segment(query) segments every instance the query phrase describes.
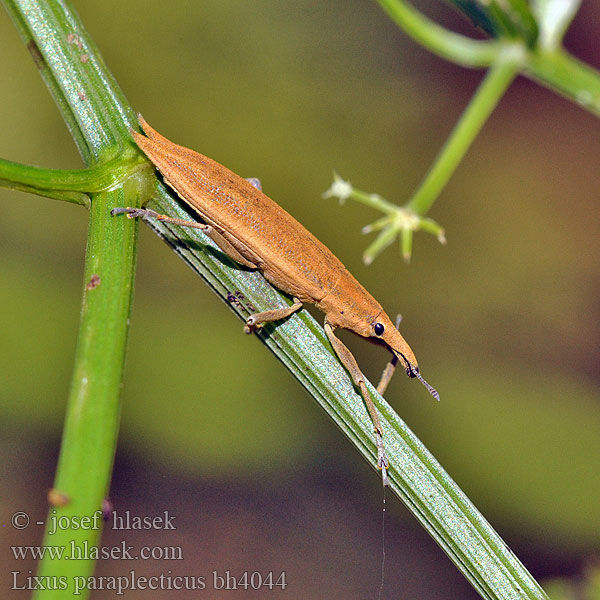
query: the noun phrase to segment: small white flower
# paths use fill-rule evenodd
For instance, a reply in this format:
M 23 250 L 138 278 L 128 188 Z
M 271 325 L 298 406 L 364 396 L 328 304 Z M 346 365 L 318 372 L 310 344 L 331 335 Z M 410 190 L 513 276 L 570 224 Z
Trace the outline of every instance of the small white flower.
M 323 198 L 328 198 L 335 197 L 339 199 L 342 204 L 352 193 L 352 187 L 350 182 L 344 180 L 336 173 L 334 173 L 334 180 L 330 187 L 327 191 L 323 193 Z

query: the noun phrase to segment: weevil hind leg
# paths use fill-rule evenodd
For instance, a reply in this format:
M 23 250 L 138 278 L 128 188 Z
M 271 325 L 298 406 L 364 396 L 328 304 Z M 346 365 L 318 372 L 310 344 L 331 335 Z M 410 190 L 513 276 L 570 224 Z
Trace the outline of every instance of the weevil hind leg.
M 387 486 L 387 469 L 389 465 L 383 442 L 383 437 L 381 423 L 379 417 L 365 383 L 365 379 L 357 363 L 355 358 L 348 348 L 335 335 L 332 327 L 325 319 L 324 330 L 337 356 L 349 373 L 354 383 L 359 389 L 364 400 L 374 426 L 375 432 L 375 438 L 377 449 L 377 465 L 382 471 L 383 486 Z
M 246 321 L 244 329 L 245 333 L 249 334 L 262 327 L 265 323 L 277 321 L 284 319 L 288 317 L 302 308 L 303 304 L 298 298 L 294 297 L 294 301 L 292 305 L 283 308 L 264 311 L 251 315 Z
M 224 253 L 234 261 L 250 269 L 256 269 L 257 267 L 254 263 L 246 259 L 227 239 L 211 226 L 203 223 L 183 219 L 175 218 L 160 214 L 150 209 L 132 208 L 116 208 L 111 211 L 111 215 L 126 214 L 128 218 L 136 218 L 140 217 L 145 218 L 154 219 L 162 222 L 175 224 L 184 227 L 188 227 L 202 230 L 218 247 Z
M 145 218 L 154 219 L 162 222 L 175 224 L 181 226 L 199 229 L 206 231 L 211 226 L 193 221 L 170 217 L 166 215 L 160 214 L 153 210 L 149 209 L 125 207 L 119 207 L 111 210 L 111 215 L 113 216 L 121 214 L 126 214 L 128 218 Z

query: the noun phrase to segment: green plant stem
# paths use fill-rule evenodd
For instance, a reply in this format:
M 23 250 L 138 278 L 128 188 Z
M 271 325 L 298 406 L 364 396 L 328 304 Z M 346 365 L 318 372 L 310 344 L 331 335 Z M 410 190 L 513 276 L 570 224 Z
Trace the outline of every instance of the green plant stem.
M 524 72 L 527 76 L 548 88 L 561 94 L 578 104 L 596 116 L 600 116 L 600 72 L 575 58 L 562 48 L 551 51 L 538 50 L 529 54 Z
M 487 40 L 483 41 L 475 40 L 447 30 L 426 17 L 419 11 L 403 0 L 377 0 L 380 5 L 393 20 L 409 35 L 418 43 L 436 54 L 446 59 L 465 66 L 478 67 L 489 66 L 496 61 L 502 49 L 503 43 L 495 40 Z
M 148 168 L 148 163 L 130 147 L 125 152 L 121 152 L 118 157 L 88 169 L 70 170 L 48 169 L 31 166 L 0 159 L 0 186 L 18 190 L 82 205 L 89 208 L 90 204 L 89 194 L 117 187 L 119 183 L 133 175 L 136 170 L 143 168 Z
M 112 75 L 106 68 L 97 48 L 80 21 L 76 12 L 68 0 L 2 0 L 3 5 L 12 19 L 61 113 L 87 167 L 111 159 L 126 148 L 125 139 L 130 145 L 129 128 L 137 126 L 135 115 L 126 102 L 123 94 Z
M 87 530 L 67 528 L 51 535 L 52 523 L 50 519 L 44 544 L 66 548 L 66 556 L 71 556 L 72 548 L 92 548 L 98 544 L 102 522 L 101 515 L 102 501 L 108 494 L 119 426 L 120 410 L 119 398 L 125 355 L 135 264 L 136 224 L 127 219 L 116 222 L 110 218 L 110 209 L 135 200 L 140 191 L 136 181 L 130 181 L 115 190 L 92 197 L 84 277 L 84 294 L 77 349 L 54 488 L 69 498 L 69 504 L 61 508 L 51 508 L 49 516 L 69 519 L 94 516 L 94 527 Z M 95 561 L 90 558 L 83 560 L 49 560 L 45 557 L 40 564 L 38 572 L 39 577 L 65 577 L 71 594 L 75 582 L 80 583 L 94 571 Z M 49 590 L 36 592 L 35 597 L 44 599 L 64 597 L 64 593 Z
M 398 207 L 377 194 L 364 192 L 353 187 L 350 195 L 347 197 L 388 215 L 392 215 L 397 211 Z
M 504 93 L 519 71 L 521 65 L 519 59 L 502 59 L 491 67 L 436 159 L 433 166 L 407 205 L 409 209 L 420 215 L 426 214 L 452 175 L 468 149 Z
M 75 361 L 54 488 L 68 499 L 67 505 L 50 508 L 44 544 L 65 548 L 63 559 L 54 559 L 47 553 L 39 564 L 38 576 L 64 577 L 68 590 L 47 589 L 35 591 L 34 598 L 61 598 L 72 593 L 76 578 L 84 578 L 93 573 L 95 560 L 69 560 L 72 547 L 95 547 L 98 543 L 102 526 L 76 528 L 74 518 L 92 518 L 100 509 L 109 487 L 117 437 L 120 408 L 120 393 L 130 312 L 136 252 L 137 224 L 129 219 L 116 223 L 110 215 L 110 209 L 119 205 L 140 205 L 144 199 L 150 172 L 135 168 L 137 151 L 129 139 L 129 127 L 136 125 L 134 113 L 123 101 L 123 96 L 67 0 L 3 0 L 3 4 L 17 26 L 64 118 L 89 169 L 79 172 L 36 169 L 3 162 L 1 166 L 3 178 L 15 187 L 83 203 L 80 194 L 109 186 L 108 190 L 92 195 L 83 287 L 83 301 Z M 63 518 L 74 526 L 52 532 L 52 517 Z M 121 166 L 105 163 L 120 156 Z M 79 598 L 86 598 L 89 592 L 84 589 Z

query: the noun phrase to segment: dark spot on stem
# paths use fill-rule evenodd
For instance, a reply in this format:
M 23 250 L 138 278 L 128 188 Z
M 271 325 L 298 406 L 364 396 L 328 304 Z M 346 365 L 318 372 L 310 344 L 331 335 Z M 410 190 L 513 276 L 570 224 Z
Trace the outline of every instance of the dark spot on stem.
M 86 290 L 92 290 L 99 286 L 101 282 L 101 279 L 99 275 L 95 274 L 93 274 L 86 286 Z
M 226 299 L 229 302 L 237 307 L 241 307 L 242 306 L 240 302 L 234 293 L 228 292 Z
M 44 58 L 39 49 L 35 41 L 31 40 L 27 45 L 27 49 L 28 49 L 38 69 L 42 70 L 45 66 L 45 62 Z

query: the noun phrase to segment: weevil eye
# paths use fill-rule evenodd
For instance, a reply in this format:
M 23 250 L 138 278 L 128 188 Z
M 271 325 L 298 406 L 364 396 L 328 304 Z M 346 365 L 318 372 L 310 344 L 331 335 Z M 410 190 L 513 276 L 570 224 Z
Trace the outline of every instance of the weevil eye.
M 382 336 L 385 330 L 385 329 L 384 325 L 381 323 L 377 322 L 374 326 L 374 331 L 377 336 Z

